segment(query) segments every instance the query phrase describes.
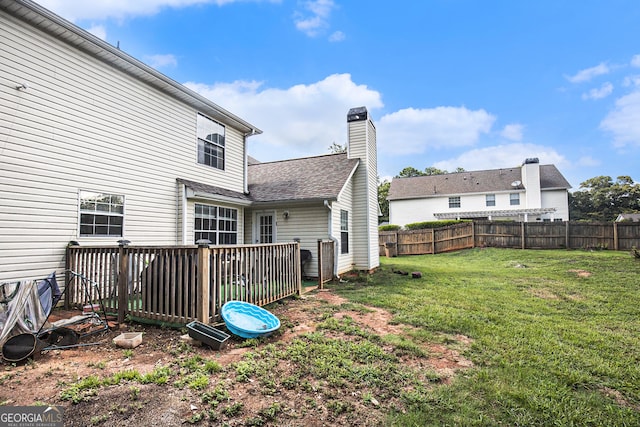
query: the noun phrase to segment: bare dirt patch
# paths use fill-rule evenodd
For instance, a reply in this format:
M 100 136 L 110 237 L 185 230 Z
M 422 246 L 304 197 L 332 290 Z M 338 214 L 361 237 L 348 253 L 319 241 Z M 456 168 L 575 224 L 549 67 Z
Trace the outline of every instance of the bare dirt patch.
M 579 277 L 586 278 L 591 276 L 593 274 L 590 272 L 585 270 L 573 269 L 572 270 L 568 270 L 569 272 L 574 273 Z
M 48 351 L 21 364 L 0 364 L 0 405 L 57 405 L 65 407 L 65 426 L 115 426 L 135 424 L 147 426 L 168 426 L 189 423 L 201 425 L 288 425 L 302 426 L 347 425 L 379 425 L 390 410 L 402 410 L 402 403 L 398 398 L 376 399 L 376 394 L 354 388 L 347 384 L 335 386 L 317 378 L 296 377 L 296 365 L 286 360 L 273 367 L 279 377 L 274 384 L 267 384 L 258 376 L 250 376 L 244 381 L 237 380 L 238 364 L 251 352 L 258 354 L 262 351 L 287 348 L 298 338 L 317 330 L 317 325 L 329 316 L 339 320 L 349 317 L 361 328 L 379 336 L 391 334 L 401 336 L 412 328 L 406 325 L 392 324 L 392 314 L 374 307 L 355 306 L 331 291 L 317 291 L 296 299 L 290 299 L 268 308 L 281 319 L 283 325 L 278 333 L 249 347 L 239 338 L 233 337 L 225 349 L 217 352 L 205 346 L 187 345 L 183 336 L 185 331 L 138 324 L 128 324 L 92 337 L 89 342 L 98 344 L 62 350 Z M 451 346 L 438 343 L 421 343 L 426 357 L 401 356 L 401 362 L 418 370 L 438 373 L 440 382 L 446 382 L 460 370 L 474 366 L 457 351 L 469 346 L 470 339 L 463 336 L 448 337 Z M 92 378 L 105 379 L 126 371 L 145 375 L 153 372 L 160 367 L 169 367 L 174 375 L 168 383 L 162 384 L 127 381 L 104 385 L 89 391 L 76 403 L 63 398 L 63 392 L 82 380 Z M 205 387 L 176 386 L 174 378 L 179 378 L 182 364 L 195 358 L 218 363 L 222 371 L 211 374 Z M 143 332 L 143 343 L 137 348 L 127 351 L 115 346 L 111 339 L 123 332 Z M 212 406 L 213 395 L 222 389 L 227 394 Z M 295 378 L 297 383 L 286 386 L 285 378 Z M 385 352 L 393 353 L 393 346 L 385 346 Z

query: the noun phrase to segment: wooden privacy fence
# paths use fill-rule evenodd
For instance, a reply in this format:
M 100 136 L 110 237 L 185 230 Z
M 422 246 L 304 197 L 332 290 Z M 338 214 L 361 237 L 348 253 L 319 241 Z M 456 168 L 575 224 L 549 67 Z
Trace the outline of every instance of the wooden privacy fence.
M 640 247 L 640 223 L 626 222 L 599 223 L 563 222 L 531 222 L 475 221 L 440 228 L 404 231 L 379 231 L 379 255 L 405 255 L 432 254 L 476 247 L 494 247 L 527 249 L 592 248 L 620 250 L 630 250 L 634 247 Z
M 67 250 L 66 268 L 88 278 L 84 283 L 81 277 L 67 274 L 65 298 L 65 306 L 81 305 L 91 302 L 101 301 L 107 311 L 118 314 L 118 320 L 123 321 L 126 316 L 177 324 L 185 324 L 193 320 L 210 323 L 219 319 L 220 309 L 227 301 L 240 300 L 262 306 L 301 292 L 300 248 L 298 243 L 279 244 L 249 245 L 214 247 L 203 246 L 147 247 L 140 246 L 92 247 L 69 246 Z

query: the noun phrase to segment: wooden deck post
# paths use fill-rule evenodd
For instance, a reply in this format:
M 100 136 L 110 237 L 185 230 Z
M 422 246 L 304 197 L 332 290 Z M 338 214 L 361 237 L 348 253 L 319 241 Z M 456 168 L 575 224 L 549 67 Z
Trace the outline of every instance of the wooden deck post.
M 124 323 L 128 310 L 128 254 L 125 249 L 129 242 L 126 240 L 121 240 L 119 243 L 119 250 L 118 283 L 117 285 L 118 289 L 118 315 L 117 317 L 118 323 Z
M 323 255 L 323 251 L 322 240 L 318 238 L 317 245 L 317 249 L 318 259 L 317 263 L 318 277 L 318 285 L 319 289 L 323 289 L 323 262 L 324 264 Z
M 210 288 L 209 284 L 210 276 L 210 251 L 208 243 L 202 243 L 198 245 L 198 261 L 196 303 L 196 314 L 197 320 L 208 325 L 210 317 L 209 315 L 210 295 Z

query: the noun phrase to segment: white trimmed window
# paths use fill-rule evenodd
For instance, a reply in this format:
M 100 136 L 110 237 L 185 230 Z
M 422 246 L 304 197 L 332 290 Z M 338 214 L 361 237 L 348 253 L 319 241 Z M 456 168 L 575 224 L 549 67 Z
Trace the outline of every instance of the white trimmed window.
M 220 245 L 237 244 L 237 209 L 228 208 L 201 204 L 195 204 L 195 222 L 194 226 L 195 238 L 195 242 L 202 240 L 208 240 L 214 245 Z
M 91 236 L 100 237 L 123 237 L 124 209 L 124 196 L 104 193 L 81 191 L 79 203 L 80 228 L 79 233 L 81 237 L 87 237 Z
M 349 254 L 349 213 L 345 210 L 340 210 L 340 222 L 341 240 L 340 244 L 341 250 L 341 254 Z
M 461 207 L 461 203 L 460 196 L 455 196 L 453 197 L 449 197 L 449 208 L 459 208 Z
M 520 205 L 520 194 L 518 193 L 510 193 L 510 205 L 514 206 L 516 205 Z
M 495 198 L 495 194 L 487 194 L 486 197 L 486 205 L 487 207 L 491 207 L 496 205 Z
M 198 163 L 206 165 L 217 169 L 224 170 L 225 166 L 225 127 L 221 124 L 201 114 L 197 114 L 197 141 Z

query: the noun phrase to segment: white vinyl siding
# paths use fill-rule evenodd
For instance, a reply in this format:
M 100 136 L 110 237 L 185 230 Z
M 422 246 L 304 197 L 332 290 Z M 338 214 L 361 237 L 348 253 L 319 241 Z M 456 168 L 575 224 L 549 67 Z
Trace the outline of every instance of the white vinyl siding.
M 354 256 L 352 267 L 361 270 L 369 270 L 379 267 L 378 231 L 377 172 L 376 130 L 372 122 L 368 119 L 363 121 L 348 122 L 349 158 L 360 158 L 360 163 L 350 183 L 353 189 L 353 203 L 348 209 L 353 213 L 350 232 L 352 243 L 349 250 Z
M 355 214 L 350 215 L 350 224 L 351 229 L 349 233 L 349 253 L 342 254 L 340 246 L 341 238 L 341 210 L 354 212 L 353 187 L 353 178 L 345 187 L 341 193 L 338 201 L 332 203 L 332 230 L 333 238 L 336 243 L 335 253 L 338 257 L 337 266 L 337 273 L 340 274 L 353 270 L 356 266 L 356 261 L 355 254 L 357 242 L 356 241 L 354 220 Z
M 64 249 L 69 240 L 78 240 L 81 245 L 104 244 L 106 240 L 78 236 L 78 194 L 80 190 L 122 195 L 126 198 L 126 226 L 124 238 L 135 244 L 176 244 L 180 242 L 177 214 L 180 208 L 180 191 L 176 184 L 178 177 L 242 192 L 244 188 L 244 137 L 238 130 L 226 126 L 226 169 L 222 171 L 198 165 L 195 139 L 197 110 L 118 70 L 27 26 L 0 12 L 0 55 L 3 59 L 0 80 L 0 138 L 3 142 L 0 172 L 0 280 L 46 275 L 63 265 Z M 29 90 L 15 90 L 16 82 L 29 82 Z M 115 244 L 119 238 L 113 238 L 109 243 Z
M 327 229 L 328 225 L 329 211 L 325 206 L 317 205 L 279 207 L 270 209 L 250 211 L 248 208 L 245 215 L 245 244 L 256 243 L 255 238 L 255 226 L 254 221 L 257 214 L 270 212 L 274 213 L 275 225 L 277 232 L 277 243 L 293 242 L 297 239 L 299 240 L 301 249 L 306 249 L 312 251 L 312 261 L 305 266 L 305 273 L 310 276 L 317 277 L 317 243 L 318 239 L 327 239 L 328 235 Z M 285 210 L 289 212 L 289 217 L 285 219 L 283 213 Z

